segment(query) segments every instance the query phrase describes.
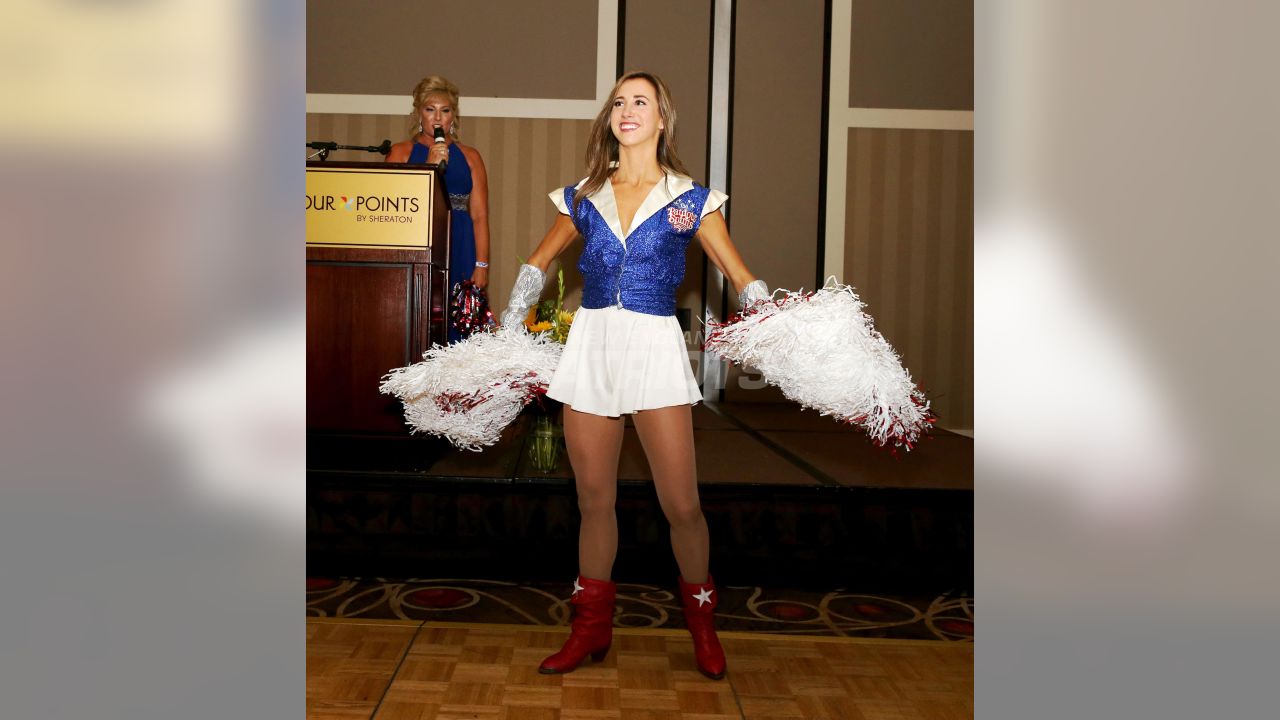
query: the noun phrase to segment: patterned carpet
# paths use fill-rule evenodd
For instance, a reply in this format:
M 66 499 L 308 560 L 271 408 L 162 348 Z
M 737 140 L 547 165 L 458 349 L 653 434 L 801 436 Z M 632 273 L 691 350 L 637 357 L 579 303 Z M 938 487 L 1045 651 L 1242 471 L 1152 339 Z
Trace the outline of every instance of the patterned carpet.
M 933 597 L 903 597 L 865 594 L 839 589 L 825 592 L 722 586 L 716 626 L 727 631 L 971 642 L 974 635 L 973 598 L 965 594 L 944 594 Z M 307 617 L 429 620 L 555 626 L 568 623 L 571 583 L 521 584 L 499 581 L 447 579 L 413 579 L 398 581 L 375 579 L 311 577 L 307 581 Z M 619 583 L 615 626 L 634 628 L 683 628 L 683 618 L 672 588 Z

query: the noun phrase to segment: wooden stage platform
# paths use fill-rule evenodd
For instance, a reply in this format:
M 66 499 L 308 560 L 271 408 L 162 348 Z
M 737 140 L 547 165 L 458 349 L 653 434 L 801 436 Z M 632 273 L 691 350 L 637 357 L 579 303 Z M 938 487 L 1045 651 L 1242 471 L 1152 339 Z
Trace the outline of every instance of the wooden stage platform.
M 699 484 L 712 538 L 712 567 L 720 582 L 821 589 L 844 586 L 887 592 L 935 592 L 972 589 L 972 439 L 938 429 L 911 452 L 895 455 L 873 446 L 857 431 L 792 404 L 722 403 L 694 406 Z M 556 471 L 534 471 L 525 450 L 527 416 L 507 430 L 498 444 L 479 453 L 458 451 L 433 438 L 384 436 L 310 436 L 308 450 L 308 576 L 464 577 L 527 581 L 563 580 L 576 572 L 577 511 L 571 471 L 565 455 Z M 615 580 L 661 583 L 675 576 L 664 522 L 634 428 L 627 428 L 619 471 L 619 554 Z

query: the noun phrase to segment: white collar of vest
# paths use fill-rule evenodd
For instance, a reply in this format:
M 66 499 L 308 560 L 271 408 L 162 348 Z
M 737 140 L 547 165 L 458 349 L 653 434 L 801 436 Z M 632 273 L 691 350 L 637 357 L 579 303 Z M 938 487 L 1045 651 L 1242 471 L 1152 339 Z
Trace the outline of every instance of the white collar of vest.
M 637 210 L 628 230 L 628 234 L 675 199 L 694 187 L 693 180 L 687 176 L 671 173 L 664 173 L 664 178 L 655 185 Z M 625 247 L 627 235 L 623 233 L 611 182 L 607 180 L 599 190 L 587 198 L 599 212 L 615 235 Z M 583 178 L 575 187 L 580 188 L 587 179 Z

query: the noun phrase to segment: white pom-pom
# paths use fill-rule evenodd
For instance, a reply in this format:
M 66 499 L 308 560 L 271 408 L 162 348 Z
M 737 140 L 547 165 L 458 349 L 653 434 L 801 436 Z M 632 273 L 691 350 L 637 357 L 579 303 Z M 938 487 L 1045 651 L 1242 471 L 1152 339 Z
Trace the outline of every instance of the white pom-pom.
M 508 426 L 531 399 L 544 392 L 560 359 L 563 346 L 543 334 L 531 334 L 514 327 L 478 333 L 451 345 L 434 347 L 424 353 L 422 362 L 393 370 L 384 376 L 379 390 L 404 401 L 406 421 L 414 431 L 444 437 L 461 449 L 477 451 L 496 442 L 504 428 Z
M 928 402 L 901 363 L 898 355 L 875 328 L 854 290 L 831 277 L 823 288 L 813 293 L 775 291 L 775 299 L 757 302 L 726 324 L 710 323 L 705 348 L 731 361 L 757 369 L 767 382 L 780 388 L 786 397 L 818 412 L 861 427 L 879 445 L 892 444 L 909 450 L 933 420 Z

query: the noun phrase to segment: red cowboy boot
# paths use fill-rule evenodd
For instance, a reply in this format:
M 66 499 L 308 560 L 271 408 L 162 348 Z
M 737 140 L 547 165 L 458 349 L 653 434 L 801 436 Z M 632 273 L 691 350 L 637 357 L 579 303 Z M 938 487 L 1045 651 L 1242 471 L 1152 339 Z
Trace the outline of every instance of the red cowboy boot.
M 570 636 L 560 651 L 545 659 L 538 668 L 541 674 L 567 673 L 573 671 L 589 654 L 594 662 L 601 662 L 605 657 L 611 644 L 616 591 L 616 583 L 579 576 L 575 581 L 575 591 L 571 599 L 574 609 Z
M 679 581 L 686 623 L 693 639 L 696 661 L 700 671 L 709 678 L 718 680 L 724 677 L 726 669 L 726 662 L 724 653 L 715 631 L 713 613 L 718 604 L 718 595 L 712 578 L 709 574 L 706 583 L 697 585 L 686 583 L 682 576 Z

